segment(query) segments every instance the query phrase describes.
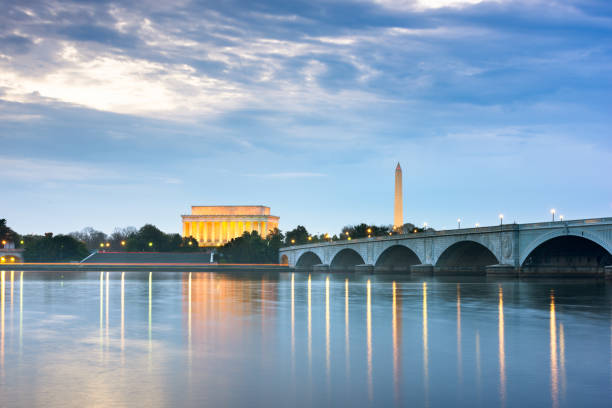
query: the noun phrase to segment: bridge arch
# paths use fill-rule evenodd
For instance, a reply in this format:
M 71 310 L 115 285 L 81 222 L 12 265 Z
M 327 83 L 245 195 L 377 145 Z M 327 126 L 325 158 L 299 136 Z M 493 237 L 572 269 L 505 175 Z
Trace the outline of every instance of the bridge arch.
M 555 234 L 548 234 L 534 242 L 525 253 L 521 260 L 521 267 L 547 267 L 570 268 L 575 271 L 581 268 L 585 271 L 591 271 L 598 268 L 612 264 L 612 252 L 606 247 L 606 243 L 602 240 L 593 239 L 593 236 L 573 233 L 568 234 L 559 233 Z
M 539 237 L 529 244 L 521 254 L 520 261 L 520 265 L 523 265 L 527 259 L 533 252 L 538 247 L 546 242 L 558 237 L 569 236 L 573 236 L 583 238 L 596 244 L 610 254 L 612 254 L 612 245 L 608 243 L 602 238 L 597 235 L 588 232 L 580 231 L 554 231 Z
M 330 264 L 330 269 L 340 270 L 349 269 L 353 269 L 354 266 L 359 265 L 365 263 L 361 255 L 356 251 L 350 248 L 344 248 L 335 254 Z
M 437 268 L 462 270 L 469 269 L 475 272 L 484 272 L 484 267 L 490 265 L 498 264 L 499 262 L 494 253 L 484 245 L 478 242 L 471 240 L 463 240 L 454 243 L 445 249 L 438 258 L 435 265 Z
M 282 254 L 280 260 L 280 264 L 283 265 L 289 265 L 289 259 L 287 255 L 286 254 Z
M 311 251 L 307 251 L 302 254 L 301 255 L 298 259 L 295 265 L 295 267 L 299 267 L 304 268 L 312 267 L 314 265 L 322 264 L 322 260 L 321 259 L 318 255 Z
M 404 245 L 396 244 L 385 249 L 378 257 L 374 265 L 378 268 L 383 268 L 391 270 L 396 269 L 406 269 L 411 265 L 420 264 L 422 263 L 417 254 L 411 249 Z

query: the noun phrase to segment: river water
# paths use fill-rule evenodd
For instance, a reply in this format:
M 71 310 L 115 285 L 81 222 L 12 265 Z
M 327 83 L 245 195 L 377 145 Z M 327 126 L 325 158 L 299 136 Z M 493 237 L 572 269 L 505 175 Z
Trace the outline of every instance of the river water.
M 534 281 L 471 279 L 417 279 L 378 275 L 281 273 L 225 274 L 221 273 L 77 272 L 1 272 L 0 407 L 168 406 L 405 406 L 562 407 L 569 406 L 610 407 L 612 399 L 612 284 L 592 280 Z

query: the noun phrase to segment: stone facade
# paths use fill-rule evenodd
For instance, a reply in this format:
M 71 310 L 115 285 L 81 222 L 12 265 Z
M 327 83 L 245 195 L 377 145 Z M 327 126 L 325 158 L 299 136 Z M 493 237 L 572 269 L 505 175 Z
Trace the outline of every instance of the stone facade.
M 234 238 L 240 236 L 245 232 L 257 231 L 261 236 L 265 236 L 271 231 L 278 227 L 279 217 L 270 215 L 270 208 L 263 206 L 192 206 L 192 212 L 188 215 L 182 215 L 183 231 L 183 237 L 192 237 L 196 239 L 200 246 L 220 246 Z
M 343 250 L 349 248 L 359 254 L 364 264 L 376 265 L 387 249 L 396 246 L 402 246 L 411 250 L 418 258 L 420 264 L 436 266 L 445 252 L 459 243 L 468 242 L 476 243 L 490 251 L 491 264 L 509 265 L 517 269 L 521 267 L 531 252 L 541 244 L 553 238 L 566 235 L 582 237 L 594 242 L 612 254 L 612 218 L 593 219 L 527 224 L 512 224 L 499 226 L 441 231 L 429 231 L 421 233 L 338 241 L 330 243 L 320 243 L 286 247 L 280 250 L 280 257 L 286 256 L 289 266 L 296 266 L 301 256 L 308 252 L 314 253 L 321 260 L 321 264 L 332 265 L 336 256 Z

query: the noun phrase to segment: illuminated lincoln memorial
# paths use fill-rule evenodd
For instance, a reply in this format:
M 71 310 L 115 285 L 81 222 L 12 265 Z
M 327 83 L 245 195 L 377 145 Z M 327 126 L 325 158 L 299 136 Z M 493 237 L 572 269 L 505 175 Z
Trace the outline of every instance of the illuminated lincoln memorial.
M 192 237 L 196 239 L 200 246 L 215 246 L 222 245 L 234 238 L 240 236 L 245 232 L 257 231 L 260 235 L 265 237 L 270 231 L 278 227 L 279 217 L 270 215 L 270 208 L 263 206 L 192 206 L 191 215 L 182 215 L 183 229 L 183 237 Z

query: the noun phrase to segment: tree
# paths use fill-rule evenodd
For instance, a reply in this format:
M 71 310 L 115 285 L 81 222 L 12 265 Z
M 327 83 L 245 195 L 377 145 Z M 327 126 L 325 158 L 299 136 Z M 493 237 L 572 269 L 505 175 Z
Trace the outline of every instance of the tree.
M 295 229 L 287 232 L 285 236 L 285 245 L 296 245 L 305 244 L 309 242 L 308 240 L 309 234 L 305 227 L 299 224 Z
M 98 231 L 91 227 L 87 227 L 79 231 L 72 232 L 67 234 L 78 240 L 83 242 L 86 246 L 88 250 L 92 251 L 101 248 L 100 244 L 106 244 L 108 241 L 108 237 L 103 231 Z
M 129 251 L 167 251 L 169 246 L 169 239 L 163 232 L 153 225 L 147 224 L 139 229 L 137 233 L 128 238 L 126 246 Z
M 219 261 L 226 263 L 278 263 L 278 251 L 283 242 L 283 234 L 276 228 L 268 234 L 264 240 L 256 231 L 248 232 L 244 232 L 242 236 L 233 239 L 223 246 L 219 248 Z
M 7 225 L 6 219 L 0 219 L 0 248 L 4 246 L 1 242 L 4 241 L 9 242 L 13 242 L 17 248 L 20 242 L 20 236 L 14 231 L 9 227 Z
M 52 233 L 44 236 L 29 236 L 25 237 L 25 246 L 24 257 L 27 262 L 56 262 L 79 261 L 86 257 L 89 253 L 84 243 L 68 235 L 62 235 L 52 236 Z
M 339 239 L 347 239 L 349 236 L 351 239 L 364 238 L 369 236 L 371 237 L 388 235 L 391 229 L 391 226 L 382 226 L 370 225 L 363 223 L 356 225 L 352 226 L 350 225 L 343 228 Z
M 128 239 L 135 235 L 139 231 L 134 227 L 129 227 L 125 228 L 115 228 L 112 234 L 108 237 L 108 241 L 110 244 L 110 248 L 114 250 L 125 250 L 127 243 Z

